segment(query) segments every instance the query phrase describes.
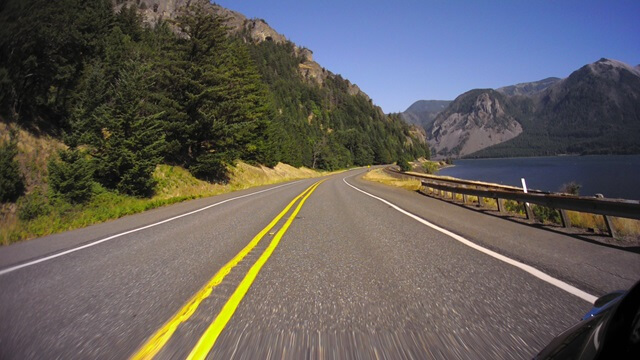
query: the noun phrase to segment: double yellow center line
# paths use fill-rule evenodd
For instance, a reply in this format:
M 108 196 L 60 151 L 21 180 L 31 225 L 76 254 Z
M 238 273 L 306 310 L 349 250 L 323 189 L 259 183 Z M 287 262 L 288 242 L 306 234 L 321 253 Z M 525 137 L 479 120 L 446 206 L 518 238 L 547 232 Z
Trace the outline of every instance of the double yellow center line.
M 203 300 L 209 297 L 215 287 L 220 284 L 235 266 L 239 264 L 248 253 L 252 251 L 264 236 L 285 216 L 298 200 L 302 199 L 282 227 L 276 234 L 267 248 L 250 269 L 231 296 L 227 301 L 218 315 L 201 337 L 189 355 L 187 359 L 204 359 L 213 347 L 218 337 L 234 313 L 261 269 L 278 245 L 282 237 L 296 217 L 306 200 L 324 180 L 320 180 L 312 185 L 296 197 L 263 229 L 252 239 L 250 243 L 216 273 L 212 279 L 201 289 L 162 327 L 133 355 L 130 359 L 151 359 L 158 353 L 169 340 L 180 324 L 188 320 L 193 314 Z

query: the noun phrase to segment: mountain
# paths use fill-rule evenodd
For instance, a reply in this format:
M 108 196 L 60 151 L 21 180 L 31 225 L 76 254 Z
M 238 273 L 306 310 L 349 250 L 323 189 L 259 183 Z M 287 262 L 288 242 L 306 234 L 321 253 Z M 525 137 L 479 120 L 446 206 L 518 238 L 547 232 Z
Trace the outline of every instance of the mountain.
M 69 163 L 58 168 L 84 169 L 83 178 L 92 178 L 107 189 L 135 196 L 151 196 L 156 183 L 151 175 L 158 164 L 180 165 L 197 177 L 209 181 L 225 181 L 227 167 L 238 160 L 270 166 L 282 163 L 326 170 L 385 163 L 429 156 L 423 133 L 402 121 L 398 114 L 386 115 L 357 85 L 314 62 L 312 51 L 294 44 L 261 19 L 250 19 L 239 13 L 203 0 L 5 0 L 0 7 L 0 119 L 18 123 L 24 130 L 43 131 L 65 142 L 70 151 L 60 158 Z
M 513 115 L 516 111 L 513 102 L 506 96 L 500 92 L 489 89 L 476 89 L 463 94 L 457 98 L 443 111 L 438 114 L 428 130 L 428 137 L 434 155 L 451 156 L 465 156 L 487 147 L 512 139 L 522 133 L 522 128 Z
M 640 69 L 618 61 L 603 58 L 594 63 L 585 65 L 564 79 L 558 80 L 551 78 L 536 82 L 515 85 L 494 90 L 474 90 L 461 95 L 444 111 L 438 115 L 427 132 L 428 140 L 437 157 L 492 157 L 533 156 L 567 154 L 640 153 Z M 486 111 L 484 104 L 491 102 L 493 111 Z
M 226 19 L 225 23 L 232 35 L 244 37 L 255 44 L 267 41 L 282 45 L 289 42 L 287 38 L 274 29 L 263 19 L 250 19 L 238 12 L 223 7 L 205 0 L 111 0 L 116 12 L 126 6 L 136 6 L 146 23 L 155 26 L 159 21 L 174 20 L 182 8 L 198 3 L 206 4 L 215 14 Z M 321 86 L 328 76 L 335 75 L 313 60 L 313 52 L 306 48 L 294 45 L 294 54 L 301 57 L 299 68 L 300 73 L 304 78 Z M 349 93 L 353 95 L 358 94 L 368 99 L 368 95 L 361 91 L 357 85 L 351 83 L 347 80 Z
M 425 129 L 429 127 L 438 113 L 445 109 L 452 101 L 448 100 L 419 100 L 414 103 L 401 114 L 402 118 L 408 123 L 418 125 Z
M 509 96 L 520 95 L 527 96 L 531 96 L 540 92 L 562 80 L 559 78 L 551 77 L 539 81 L 524 83 L 503 87 L 497 89 L 495 90 Z

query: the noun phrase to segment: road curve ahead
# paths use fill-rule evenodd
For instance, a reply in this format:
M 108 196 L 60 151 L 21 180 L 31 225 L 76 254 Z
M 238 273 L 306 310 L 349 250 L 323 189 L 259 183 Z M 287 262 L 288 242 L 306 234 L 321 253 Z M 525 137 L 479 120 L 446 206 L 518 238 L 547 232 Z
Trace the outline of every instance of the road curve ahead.
M 103 359 L 205 359 L 300 359 L 370 359 L 465 359 L 530 358 L 564 328 L 576 322 L 589 308 L 593 298 L 613 290 L 627 288 L 640 278 L 640 255 L 587 242 L 483 214 L 408 191 L 368 182 L 359 178 L 366 170 L 358 169 L 331 176 L 254 189 L 183 203 L 79 230 L 0 248 L 0 359 L 80 358 Z

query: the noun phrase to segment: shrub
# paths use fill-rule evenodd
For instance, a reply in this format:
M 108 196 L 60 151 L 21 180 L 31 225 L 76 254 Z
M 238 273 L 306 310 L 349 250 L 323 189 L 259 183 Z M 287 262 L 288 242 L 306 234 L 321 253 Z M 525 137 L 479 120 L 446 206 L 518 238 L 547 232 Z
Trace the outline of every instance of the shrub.
M 48 214 L 51 210 L 49 205 L 48 200 L 44 195 L 39 187 L 37 187 L 32 192 L 21 198 L 18 204 L 18 218 L 24 221 L 28 221 L 36 218 L 42 215 Z
M 154 188 L 157 182 L 152 175 L 154 169 L 148 163 L 134 163 L 133 166 L 123 173 L 121 180 L 117 187 L 119 192 L 139 197 L 148 197 L 153 196 Z
M 550 222 L 560 224 L 561 220 L 559 212 L 557 210 L 548 207 L 535 205 L 536 206 L 532 206 L 532 210 L 536 219 L 541 222 Z
M 60 160 L 52 159 L 48 163 L 49 179 L 49 184 L 53 193 L 59 195 L 66 200 L 72 203 L 84 203 L 91 199 L 92 195 L 92 184 L 93 168 L 90 162 L 86 158 L 85 154 L 76 149 L 59 152 Z
M 560 189 L 561 192 L 568 194 L 574 195 L 578 196 L 581 188 L 581 185 L 573 181 L 570 182 L 562 185 Z
M 524 204 L 511 200 L 507 200 L 504 202 L 505 208 L 508 212 L 509 212 L 521 214 L 525 214 Z
M 0 202 L 13 202 L 17 200 L 19 196 L 23 194 L 24 190 L 24 180 L 20 170 L 19 165 L 15 158 L 17 154 L 17 144 L 12 133 L 11 138 L 12 139 L 7 142 L 0 143 Z
M 405 158 L 400 158 L 397 162 L 397 164 L 403 172 L 409 171 L 413 169 L 412 168 L 411 166 Z
M 196 178 L 210 182 L 219 181 L 224 181 L 228 180 L 227 170 L 224 162 L 221 156 L 213 153 L 208 153 L 199 156 L 196 160 L 195 163 L 189 166 L 189 170 Z
M 439 170 L 438 164 L 434 162 L 428 161 L 422 164 L 423 169 L 426 174 L 437 174 Z

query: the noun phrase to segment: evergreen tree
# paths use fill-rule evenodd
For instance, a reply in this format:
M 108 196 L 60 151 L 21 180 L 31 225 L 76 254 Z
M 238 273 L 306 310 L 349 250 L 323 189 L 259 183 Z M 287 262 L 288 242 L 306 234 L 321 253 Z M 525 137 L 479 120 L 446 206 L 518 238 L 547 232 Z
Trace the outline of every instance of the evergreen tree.
M 226 175 L 226 165 L 239 158 L 255 162 L 268 162 L 267 148 L 263 138 L 268 125 L 267 119 L 270 112 L 267 92 L 247 52 L 244 44 L 232 41 L 227 37 L 227 29 L 224 24 L 225 19 L 215 15 L 201 4 L 197 3 L 184 9 L 175 23 L 186 36 L 177 40 L 170 51 L 173 55 L 171 59 L 162 63 L 165 74 L 171 75 L 172 89 L 168 95 L 173 101 L 172 110 L 179 115 L 167 120 L 166 128 L 170 152 L 168 158 L 187 166 L 198 177 L 210 180 L 223 180 Z
M 63 120 L 67 113 L 68 100 L 78 79 L 87 58 L 98 55 L 101 51 L 102 45 L 101 41 L 110 28 L 113 16 L 110 0 L 87 1 L 81 0 L 61 0 L 57 1 L 37 0 L 8 0 L 0 14 L 0 68 L 0 83 L 2 87 L 3 97 L 2 101 L 10 112 L 21 114 L 21 119 L 31 121 L 35 116 L 28 117 L 23 115 L 38 115 L 55 121 L 55 125 L 65 125 Z
M 24 191 L 24 180 L 18 163 L 15 158 L 18 152 L 17 146 L 17 142 L 15 133 L 11 133 L 9 142 L 0 142 L 0 203 L 15 201 Z
M 81 84 L 72 121 L 73 134 L 67 140 L 71 145 L 86 144 L 90 146 L 89 154 L 93 157 L 95 165 L 95 179 L 106 187 L 135 196 L 148 196 L 152 194 L 155 183 L 152 177 L 153 170 L 160 160 L 164 146 L 162 110 L 150 92 L 151 66 L 149 60 L 142 56 L 138 44 L 134 42 L 116 26 L 107 39 L 104 59 L 96 59 L 86 70 Z
M 86 159 L 86 155 L 82 152 L 76 149 L 59 151 L 60 161 L 52 158 L 48 163 L 49 181 L 49 185 L 52 192 L 70 202 L 75 203 L 82 203 L 88 201 L 92 197 L 93 171 L 91 163 Z

